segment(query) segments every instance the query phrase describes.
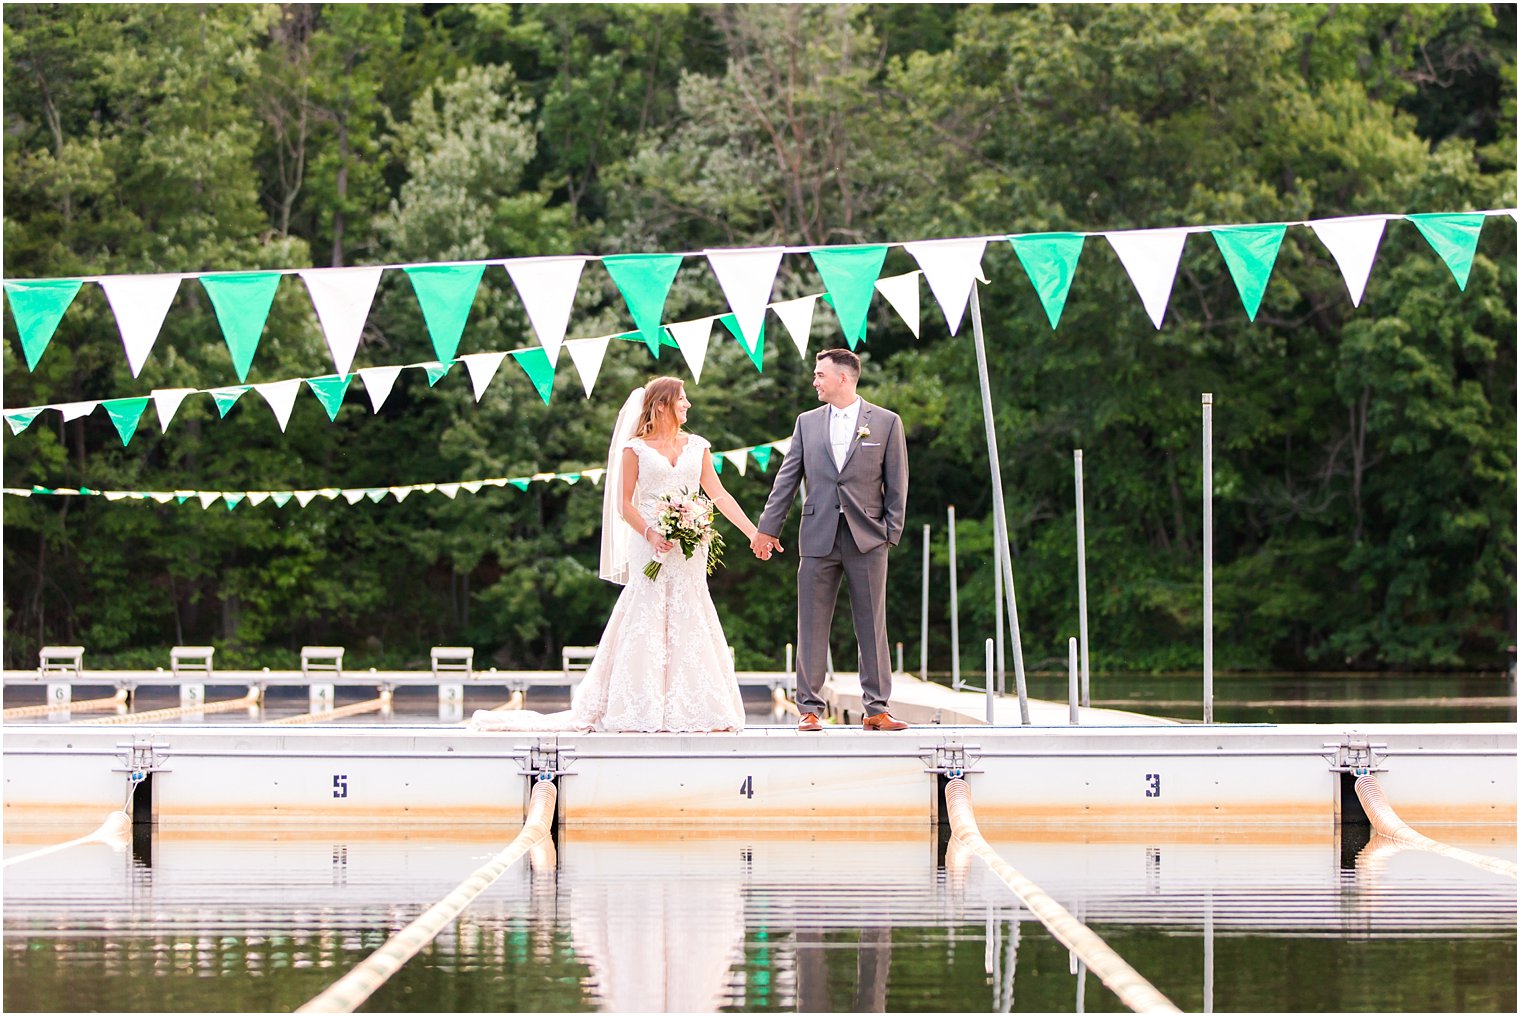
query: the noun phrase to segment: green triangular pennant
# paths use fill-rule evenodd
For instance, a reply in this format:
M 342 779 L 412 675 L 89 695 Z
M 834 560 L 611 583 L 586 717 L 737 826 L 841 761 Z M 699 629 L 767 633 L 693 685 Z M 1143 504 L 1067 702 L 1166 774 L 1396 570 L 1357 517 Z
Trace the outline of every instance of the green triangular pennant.
M 408 267 L 404 270 L 411 282 L 422 310 L 435 353 L 439 361 L 447 363 L 454 358 L 485 267 L 481 264 L 471 265 L 432 265 Z
M 1225 227 L 1215 228 L 1211 232 L 1227 264 L 1250 320 L 1254 320 L 1274 265 L 1286 228 L 1285 224 Z
M 363 495 L 374 503 L 378 503 L 385 497 L 389 495 L 388 487 L 378 489 L 366 489 Z
M 554 365 L 550 362 L 547 352 L 541 347 L 512 351 L 510 355 L 528 376 L 535 389 L 546 404 L 550 402 L 554 377 Z
M 521 492 L 526 492 L 529 486 L 530 480 L 524 479 L 512 479 L 507 482 Z
M 238 380 L 245 382 L 280 280 L 280 273 L 255 272 L 204 276 L 199 279 L 210 299 L 223 333 Z
M 432 362 L 422 364 L 428 378 L 429 387 L 435 386 L 437 382 L 447 375 L 456 361 L 450 360 L 445 362 Z
M 124 447 L 128 445 L 135 432 L 139 421 L 150 399 L 149 397 L 138 397 L 107 400 L 100 403 L 106 410 L 122 441 Z
M 751 453 L 762 472 L 766 472 L 774 450 L 773 446 L 769 445 L 763 445 L 751 448 Z
M 681 254 L 631 254 L 603 256 L 603 264 L 624 297 L 636 326 L 653 355 L 658 357 L 661 319 L 670 287 L 683 259 Z
M 246 493 L 239 493 L 235 494 L 229 493 L 224 493 L 222 497 L 227 508 L 230 512 L 238 506 L 246 497 Z
M 280 491 L 276 492 L 272 492 L 270 496 L 275 505 L 282 508 L 290 501 L 293 492 L 289 491 Z
M 1461 290 L 1465 290 L 1483 221 L 1487 217 L 1480 213 L 1427 213 L 1404 216 L 1415 225 L 1430 245 L 1443 259 Z
M 887 245 L 860 245 L 856 246 L 824 248 L 812 251 L 811 255 L 835 308 L 845 337 L 851 349 L 865 339 L 866 321 L 878 277 L 888 249 Z
M 744 349 L 758 371 L 763 371 L 762 360 L 764 345 L 764 327 L 762 322 L 753 350 Z M 745 348 L 735 314 L 730 313 L 718 318 L 741 348 Z
M 18 434 L 26 429 L 39 415 L 44 410 L 40 407 L 4 413 L 4 417 L 12 431 L 13 435 Z
M 725 460 L 724 456 L 719 453 L 714 453 L 711 457 L 715 472 L 721 474 L 723 471 Z
M 61 319 L 81 287 L 81 280 L 5 281 L 3 287 L 12 309 L 28 369 L 33 370 L 45 350 Z
M 334 421 L 343 401 L 347 389 L 353 377 L 352 373 L 343 375 L 328 375 L 304 379 L 329 417 L 330 421 Z
M 1066 302 L 1084 240 L 1083 234 L 1071 233 L 1047 233 L 1009 237 L 1009 241 L 1035 289 L 1053 330 L 1057 326 Z
M 213 389 L 209 391 L 213 398 L 219 414 L 219 418 L 225 418 L 226 414 L 242 395 L 249 391 L 251 386 L 244 385 Z

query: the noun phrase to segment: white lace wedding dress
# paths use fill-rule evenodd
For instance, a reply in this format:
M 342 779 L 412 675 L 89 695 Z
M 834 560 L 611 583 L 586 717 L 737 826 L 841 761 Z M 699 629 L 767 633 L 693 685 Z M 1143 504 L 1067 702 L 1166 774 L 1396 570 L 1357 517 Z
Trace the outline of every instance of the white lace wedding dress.
M 611 613 L 592 663 L 573 696 L 571 711 L 546 714 L 521 710 L 476 712 L 469 726 L 477 730 L 591 729 L 608 731 L 685 732 L 742 729 L 746 717 L 727 643 L 707 586 L 707 549 L 699 548 L 688 560 L 678 547 L 667 554 L 657 578 L 651 580 L 643 573 L 653 554 L 646 540 L 636 539 L 630 545 L 629 578 Z M 634 504 L 647 523 L 655 523 L 656 500 L 661 494 L 699 491 L 705 439 L 691 434 L 673 463 L 638 437 L 626 444 L 637 454 L 639 472 Z

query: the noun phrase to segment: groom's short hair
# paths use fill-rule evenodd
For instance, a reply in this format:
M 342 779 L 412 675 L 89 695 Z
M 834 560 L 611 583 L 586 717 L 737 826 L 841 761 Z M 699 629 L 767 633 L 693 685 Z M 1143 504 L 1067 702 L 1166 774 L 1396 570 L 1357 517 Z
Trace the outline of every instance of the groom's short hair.
M 829 361 L 858 381 L 861 374 L 861 362 L 859 356 L 850 350 L 842 348 L 825 349 L 816 355 L 815 362 Z

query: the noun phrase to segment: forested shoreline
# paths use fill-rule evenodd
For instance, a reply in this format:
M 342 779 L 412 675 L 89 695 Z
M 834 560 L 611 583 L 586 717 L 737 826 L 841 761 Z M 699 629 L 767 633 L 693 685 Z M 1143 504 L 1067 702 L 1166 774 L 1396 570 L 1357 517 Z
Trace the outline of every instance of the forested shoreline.
M 1366 213 L 1456 212 L 1516 206 L 1515 5 L 5 5 L 4 275 L 9 280 L 112 274 L 401 264 L 577 253 L 593 255 L 1309 220 Z M 1516 221 L 1488 217 L 1464 289 L 1409 221 L 1389 221 L 1359 307 L 1326 249 L 1307 228 L 1289 228 L 1253 323 L 1213 242 L 1191 236 L 1159 330 L 1109 245 L 1089 236 L 1056 329 L 1006 242 L 988 244 L 981 290 L 1025 655 L 1031 667 L 1060 660 L 1078 624 L 1072 449 L 1084 450 L 1088 583 L 1095 669 L 1184 670 L 1202 662 L 1200 392 L 1215 395 L 1215 665 L 1222 669 L 1477 669 L 1501 666 L 1516 637 Z M 349 666 L 426 666 L 429 645 L 474 645 L 478 667 L 557 668 L 560 646 L 594 643 L 618 590 L 596 578 L 600 490 L 587 483 L 488 488 L 467 496 L 203 507 L 67 497 L 4 497 L 5 666 L 32 667 L 40 644 L 83 644 L 89 666 L 163 666 L 171 644 L 215 644 L 218 666 L 293 667 L 302 644 L 346 645 Z M 220 418 L 208 399 L 189 399 L 164 433 L 149 413 L 126 447 L 102 411 L 64 424 L 55 412 L 4 441 L 6 487 L 245 490 L 382 486 L 575 470 L 601 464 L 612 420 L 627 390 L 656 372 L 688 378 L 692 429 L 723 449 L 780 439 L 812 404 L 810 354 L 844 342 L 832 312 L 819 308 L 806 361 L 770 316 L 761 370 L 718 328 L 697 384 L 677 351 L 615 341 L 589 399 L 562 356 L 547 405 L 522 374 L 499 376 L 478 401 L 462 368 L 433 383 L 408 371 L 377 414 L 356 388 L 332 421 L 314 399 L 298 400 L 285 431 L 251 394 Z M 907 535 L 891 560 L 888 633 L 917 661 L 921 526 L 933 526 L 930 667 L 949 666 L 946 506 L 956 506 L 963 658 L 975 662 L 993 626 L 991 492 L 969 325 L 953 338 L 926 288 L 920 337 L 878 296 L 870 311 L 861 394 L 902 414 L 911 470 Z M 80 293 L 34 371 L 28 371 L 12 314 L 5 315 L 4 404 L 7 408 L 233 384 L 229 352 L 203 289 L 183 284 L 139 377 L 129 371 L 113 311 L 98 291 Z M 795 558 L 762 565 L 735 545 L 712 589 L 741 668 L 776 667 L 795 630 Z M 314 376 L 333 369 L 309 296 L 289 281 L 277 293 L 247 382 Z M 354 366 L 427 360 L 428 335 L 412 288 L 385 273 Z M 458 353 L 519 348 L 534 335 L 505 271 L 483 276 Z M 596 264 L 581 279 L 569 335 L 596 336 L 633 328 L 618 288 Z M 704 259 L 687 257 L 668 296 L 665 322 L 727 311 Z M 772 300 L 822 291 L 807 257 L 786 257 Z M 751 517 L 759 515 L 773 471 L 723 476 Z M 839 612 L 836 662 L 852 665 L 847 612 Z M 917 267 L 894 246 L 882 275 Z

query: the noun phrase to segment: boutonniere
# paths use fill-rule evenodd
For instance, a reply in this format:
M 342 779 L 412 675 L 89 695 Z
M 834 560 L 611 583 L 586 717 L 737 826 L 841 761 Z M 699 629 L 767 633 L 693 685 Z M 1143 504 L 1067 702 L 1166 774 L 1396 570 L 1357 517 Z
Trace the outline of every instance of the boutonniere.
M 857 430 L 856 436 L 857 440 L 861 440 L 870 436 L 871 432 L 869 426 L 861 425 Z

